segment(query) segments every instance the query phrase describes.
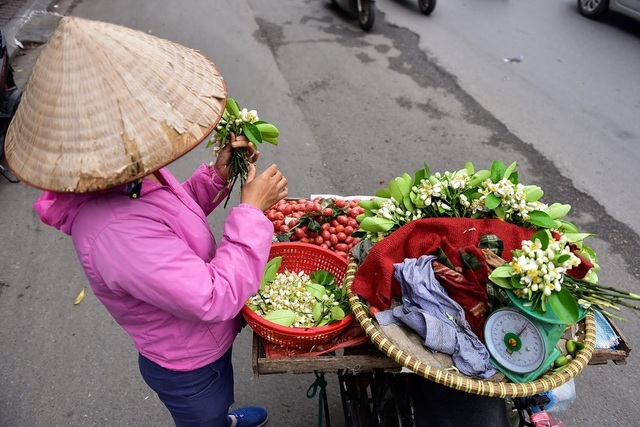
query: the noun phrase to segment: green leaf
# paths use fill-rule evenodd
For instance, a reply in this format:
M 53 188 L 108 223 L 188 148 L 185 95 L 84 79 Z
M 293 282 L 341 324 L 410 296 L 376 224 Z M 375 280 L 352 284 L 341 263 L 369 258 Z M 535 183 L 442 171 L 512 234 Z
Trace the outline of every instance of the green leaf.
M 335 276 L 331 273 L 325 270 L 315 270 L 310 276 L 310 280 L 316 283 L 327 287 L 335 284 Z
M 577 302 L 571 293 L 566 288 L 562 288 L 559 292 L 553 292 L 548 298 L 547 302 L 558 318 L 560 320 L 567 325 L 571 325 L 575 323 L 579 320 L 579 307 Z
M 561 254 L 556 260 L 556 264 L 561 264 L 567 261 L 571 258 L 569 254 Z
M 475 171 L 474 166 L 472 162 L 468 162 L 465 164 L 465 168 L 467 172 L 467 173 L 470 177 L 474 175 Z
M 377 208 L 381 208 L 383 205 L 389 201 L 389 198 L 385 198 L 379 197 L 373 200 Z
M 530 186 L 525 186 L 523 190 L 525 195 L 525 200 L 529 203 L 537 201 L 544 195 L 544 193 L 540 187 L 533 185 L 528 185 Z
M 323 326 L 328 324 L 332 320 L 328 317 L 324 317 L 316 326 Z
M 410 196 L 408 195 L 404 197 L 403 201 L 402 201 L 406 211 L 410 212 L 414 212 L 415 208 L 415 206 L 411 200 Z M 412 194 L 414 193 L 409 193 Z
M 381 198 L 388 199 L 391 197 L 391 193 L 388 188 L 382 188 L 375 193 L 375 196 Z
M 284 326 L 291 326 L 295 321 L 295 312 L 289 309 L 281 309 L 279 310 L 275 310 L 264 315 L 263 314 L 263 318 L 277 324 Z
M 278 146 L 278 140 L 277 138 L 267 137 L 263 135 L 262 138 L 262 140 L 276 146 Z
M 568 221 L 560 219 L 561 220 L 556 220 L 560 225 L 559 229 L 562 230 L 566 233 L 578 233 L 579 231 L 577 227 L 572 223 Z
M 254 125 L 260 132 L 264 140 L 265 137 L 272 138 L 277 138 L 279 135 L 279 130 L 272 124 L 265 122 L 260 121 L 262 122 L 258 122 L 254 123 Z
M 365 209 L 370 209 L 368 210 L 374 209 L 378 207 L 374 200 L 360 200 L 358 203 L 359 206 Z
M 495 277 L 491 276 L 490 274 L 489 279 L 498 286 L 505 289 L 514 289 L 514 287 L 511 282 L 511 278 Z
M 509 179 L 516 166 L 516 162 L 514 161 L 504 172 L 503 178 L 504 177 L 505 179 Z
M 312 218 L 309 218 L 309 221 L 307 225 L 308 230 L 311 230 L 316 232 L 320 232 L 321 230 L 321 225 L 319 222 Z
M 509 278 L 511 277 L 513 273 L 513 269 L 511 265 L 508 263 L 506 263 L 494 269 L 490 275 L 490 278 Z
M 398 177 L 393 179 L 389 184 L 389 188 L 391 195 L 397 202 L 401 203 L 404 199 L 405 195 L 408 195 L 411 189 L 411 185 L 406 183 L 408 182 L 402 177 Z
M 331 318 L 334 321 L 339 321 L 341 320 L 345 317 L 345 313 L 343 309 L 339 306 L 332 306 L 330 310 Z
M 317 300 L 322 301 L 323 296 L 326 294 L 326 288 L 323 286 L 319 284 L 313 283 L 307 283 L 305 286 L 307 291 L 317 299 Z
M 425 163 L 425 167 L 416 171 L 414 175 L 414 185 L 419 186 L 422 180 L 427 178 L 429 173 L 428 171 L 428 167 Z
M 549 244 L 550 238 L 551 237 L 548 231 L 546 230 L 541 230 L 537 232 L 531 237 L 531 241 L 534 242 L 539 239 L 541 246 L 542 250 L 546 250 Z
M 501 199 L 496 196 L 492 193 L 491 193 L 489 194 L 488 194 L 485 200 L 485 207 L 490 210 L 492 210 L 498 207 L 501 203 Z
M 225 109 L 226 109 L 229 114 L 235 118 L 240 118 L 240 108 L 237 102 L 232 98 L 228 97 L 227 100 Z
M 312 316 L 314 321 L 317 322 L 321 319 L 323 312 L 323 304 L 320 302 L 316 302 L 313 307 L 312 310 Z
M 273 258 L 266 264 L 265 269 L 263 275 L 261 279 L 259 290 L 263 290 L 264 286 L 268 283 L 272 282 L 276 278 L 278 270 L 282 262 L 282 256 L 278 256 Z
M 255 148 L 262 143 L 263 138 L 261 133 L 259 129 L 253 124 L 249 122 L 243 122 L 242 125 L 243 132 L 248 139 L 252 142 Z
M 506 168 L 504 164 L 500 161 L 495 161 L 492 163 L 491 172 L 491 178 L 494 183 L 497 183 L 504 177 Z
M 546 213 L 553 219 L 559 219 L 567 215 L 571 208 L 571 206 L 567 204 L 554 203 L 546 208 Z
M 394 221 L 388 219 L 375 217 L 365 217 L 360 224 L 360 228 L 366 231 L 373 232 L 385 232 L 389 230 L 394 227 L 395 223 Z
M 567 239 L 569 243 L 577 243 L 581 242 L 588 237 L 594 236 L 594 234 L 590 233 L 567 233 L 563 234 Z
M 479 170 L 475 175 L 475 176 L 470 179 L 469 184 L 470 187 L 475 187 L 479 185 L 487 179 L 491 177 L 491 172 L 488 170 Z
M 532 211 L 528 213 L 530 217 L 527 222 L 542 228 L 552 229 L 555 227 L 555 223 L 553 219 L 549 215 L 544 212 L 540 211 Z

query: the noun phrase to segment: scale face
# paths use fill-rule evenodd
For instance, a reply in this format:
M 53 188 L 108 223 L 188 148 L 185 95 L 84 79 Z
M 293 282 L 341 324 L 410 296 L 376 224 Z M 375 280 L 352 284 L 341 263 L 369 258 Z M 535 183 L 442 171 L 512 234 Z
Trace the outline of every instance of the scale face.
M 484 329 L 485 343 L 494 365 L 508 377 L 515 382 L 526 382 L 537 378 L 546 371 L 560 354 L 555 347 L 564 328 L 562 325 L 554 325 L 544 324 L 533 318 L 529 317 L 513 306 L 494 310 L 487 318 Z

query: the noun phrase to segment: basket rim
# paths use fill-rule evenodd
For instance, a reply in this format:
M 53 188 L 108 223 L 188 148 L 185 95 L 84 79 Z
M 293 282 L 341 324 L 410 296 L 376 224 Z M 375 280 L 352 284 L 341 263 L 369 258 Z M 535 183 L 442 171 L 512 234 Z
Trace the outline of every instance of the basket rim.
M 342 320 L 324 326 L 308 327 L 289 327 L 280 325 L 263 318 L 248 307 L 246 302 L 241 311 L 247 322 L 252 321 L 279 334 L 294 337 L 303 337 L 307 338 L 322 334 L 332 333 L 346 326 L 355 320 L 355 316 L 353 312 L 348 313 Z M 304 252 L 319 253 L 337 262 L 339 265 L 344 266 L 345 272 L 343 277 L 341 286 L 345 286 L 344 281 L 348 267 L 349 261 L 343 257 L 335 253 L 328 249 L 313 244 L 301 242 L 276 242 L 271 245 L 269 260 L 273 258 L 273 250 L 288 249 L 295 249 Z
M 328 325 L 313 327 L 288 327 L 280 325 L 265 319 L 253 311 L 245 304 L 242 308 L 242 314 L 246 317 L 262 326 L 282 335 L 287 335 L 293 337 L 311 337 L 322 334 L 331 333 L 349 324 L 355 320 L 355 316 L 353 312 L 350 313 L 338 322 L 335 322 Z
M 365 305 L 351 289 L 358 266 L 352 255 L 342 286 L 347 286 L 347 296 L 352 312 L 375 346 L 388 357 L 417 374 L 437 383 L 460 391 L 490 397 L 529 397 L 558 387 L 569 381 L 585 368 L 592 356 L 595 346 L 595 321 L 592 310 L 588 311 L 585 317 L 585 327 L 584 348 L 578 352 L 574 358 L 559 371 L 549 373 L 535 380 L 521 383 L 507 382 L 497 382 L 472 378 L 464 375 L 441 370 L 424 363 L 401 350 L 386 338 L 377 328 Z

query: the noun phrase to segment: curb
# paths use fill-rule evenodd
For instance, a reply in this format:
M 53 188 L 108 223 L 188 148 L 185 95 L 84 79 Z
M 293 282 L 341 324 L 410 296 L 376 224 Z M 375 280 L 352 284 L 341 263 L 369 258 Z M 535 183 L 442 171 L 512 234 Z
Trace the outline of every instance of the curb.
M 28 22 L 31 16 L 34 11 L 47 12 L 49 8 L 56 4 L 57 0 L 28 0 L 24 5 L 8 23 L 4 27 L 2 31 L 5 38 L 9 59 L 12 60 L 20 51 L 20 47 L 15 44 L 16 37 L 21 28 Z

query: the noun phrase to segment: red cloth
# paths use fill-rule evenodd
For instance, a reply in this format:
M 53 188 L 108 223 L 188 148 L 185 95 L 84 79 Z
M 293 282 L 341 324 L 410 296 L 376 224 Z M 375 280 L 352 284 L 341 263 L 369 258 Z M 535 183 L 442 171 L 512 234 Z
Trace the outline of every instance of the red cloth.
M 372 305 L 382 310 L 389 308 L 393 297 L 401 297 L 400 284 L 393 278 L 394 269 L 393 264 L 402 262 L 406 259 L 418 258 L 423 255 L 437 255 L 437 249 L 441 248 L 457 270 L 462 268 L 459 249 L 477 246 L 481 235 L 494 234 L 503 241 L 504 248 L 501 256 L 506 262 L 512 259 L 511 250 L 520 248 L 522 241 L 530 239 L 536 230 L 525 228 L 496 219 L 444 218 L 430 218 L 411 221 L 375 244 L 357 271 L 351 288 L 353 292 L 363 297 Z M 479 276 L 485 278 L 482 286 L 486 285 L 486 272 Z

